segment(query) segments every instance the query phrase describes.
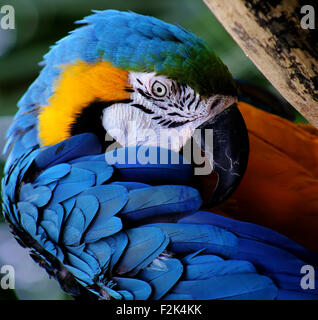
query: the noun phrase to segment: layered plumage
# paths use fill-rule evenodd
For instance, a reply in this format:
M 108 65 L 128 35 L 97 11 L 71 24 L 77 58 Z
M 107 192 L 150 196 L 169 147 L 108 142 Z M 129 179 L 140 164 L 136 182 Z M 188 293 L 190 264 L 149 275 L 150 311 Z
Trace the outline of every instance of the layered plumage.
M 58 280 L 64 290 L 76 297 L 106 299 L 318 299 L 318 290 L 303 290 L 300 285 L 301 278 L 300 269 L 305 264 L 318 265 L 317 256 L 281 234 L 261 226 L 231 219 L 200 210 L 202 203 L 201 195 L 193 186 L 193 166 L 182 159 L 180 155 L 169 150 L 170 160 L 165 164 L 130 163 L 127 159 L 127 151 L 140 150 L 148 156 L 154 152 L 159 157 L 161 149 L 143 146 L 118 149 L 112 153 L 124 161 L 113 164 L 106 160 L 99 137 L 92 133 L 71 134 L 71 129 L 66 139 L 55 144 L 42 146 L 39 119 L 56 95 L 59 77 L 64 77 L 62 65 L 76 65 L 78 60 L 94 66 L 101 60 L 111 62 L 113 67 L 131 72 L 152 71 L 185 82 L 204 94 L 232 94 L 235 90 L 232 79 L 226 68 L 199 39 L 187 31 L 152 18 L 129 13 L 105 10 L 83 20 L 88 24 L 59 42 L 45 58 L 43 70 L 19 103 L 20 109 L 8 134 L 8 147 L 13 146 L 7 161 L 2 185 L 4 214 L 19 242 L 30 249 L 33 258 Z M 127 86 L 125 93 L 129 93 L 132 88 Z M 96 101 L 99 105 L 110 101 Z M 180 159 L 177 165 L 172 159 Z
M 290 121 L 255 108 L 244 103 L 238 104 L 248 127 L 250 143 L 250 154 L 248 167 L 240 185 L 231 198 L 217 208 L 231 217 L 241 220 L 249 221 L 269 227 L 284 234 L 308 248 L 318 253 L 317 240 L 317 233 L 318 221 L 317 217 L 318 207 L 318 200 L 317 196 L 318 188 L 317 172 L 318 154 L 318 139 L 317 130 L 309 124 L 295 124 Z
M 90 134 L 82 134 L 45 150 L 33 149 L 14 164 L 3 183 L 4 195 L 4 209 L 13 231 L 23 244 L 31 248 L 31 256 L 59 281 L 63 289 L 75 296 L 90 296 L 98 298 L 137 299 L 317 299 L 317 291 L 303 291 L 299 285 L 301 278 L 299 271 L 304 264 L 317 264 L 317 257 L 282 235 L 263 227 L 226 218 L 207 212 L 199 211 L 201 200 L 199 193 L 194 189 L 186 186 L 192 180 L 192 167 L 186 164 L 146 165 L 139 164 L 110 166 L 106 163 L 97 138 Z M 123 152 L 123 158 L 128 154 Z

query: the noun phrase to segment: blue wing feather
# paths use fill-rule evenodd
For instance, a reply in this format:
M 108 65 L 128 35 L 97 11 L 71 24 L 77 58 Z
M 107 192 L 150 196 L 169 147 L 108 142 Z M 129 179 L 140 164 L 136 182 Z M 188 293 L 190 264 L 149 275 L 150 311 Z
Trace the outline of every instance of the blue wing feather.
M 198 210 L 202 203 L 201 198 L 197 190 L 189 187 L 168 185 L 163 186 L 158 186 L 150 188 L 140 188 L 129 191 L 129 199 L 125 207 L 121 212 L 121 215 L 125 215 L 125 219 L 128 221 L 149 220 L 154 220 L 157 218 L 171 220 L 177 220 L 186 215 L 188 215 Z
M 223 229 L 209 225 L 199 225 L 164 223 L 156 223 L 151 225 L 158 227 L 166 232 L 170 239 L 170 247 L 173 252 L 177 252 L 188 253 L 203 249 L 205 253 L 215 253 L 225 257 L 232 257 L 236 254 L 238 245 L 238 239 L 234 234 Z
M 151 298 L 155 300 L 161 299 L 172 287 L 176 284 L 183 273 L 183 266 L 181 262 L 177 259 L 169 259 L 164 257 L 159 259 L 158 258 L 141 271 L 140 278 L 150 284 L 152 288 L 152 294 Z
M 128 237 L 128 245 L 126 249 L 125 253 L 119 263 L 116 271 L 121 275 L 123 274 L 130 273 L 134 274 L 138 273 L 143 266 L 147 265 L 163 252 L 167 245 L 169 241 L 167 236 L 160 228 L 142 227 L 144 228 L 129 229 L 126 233 Z
M 148 299 L 151 293 L 151 286 L 146 282 L 141 280 L 130 278 L 113 277 L 115 278 L 113 279 L 117 282 L 117 286 L 121 289 L 119 290 L 124 290 L 130 292 L 132 296 L 133 296 L 135 300 L 144 300 Z
M 97 138 L 94 134 L 85 133 L 83 134 L 77 135 L 59 143 L 54 146 L 48 148 L 41 151 L 35 159 L 36 167 L 40 170 L 46 169 L 52 166 L 57 164 L 66 163 L 71 160 L 78 158 L 82 156 L 98 154 L 101 152 L 101 146 Z
M 28 152 L 9 166 L 3 184 L 4 208 L 7 219 L 15 226 L 29 235 L 46 251 L 37 253 L 42 257 L 48 252 L 62 263 L 79 284 L 94 294 L 104 297 L 105 292 L 116 299 L 254 299 L 298 298 L 311 299 L 317 296 L 317 291 L 303 292 L 299 287 L 301 265 L 317 261 L 314 255 L 288 239 L 268 229 L 199 211 L 201 200 L 199 193 L 191 187 L 192 169 L 187 163 L 155 165 L 138 163 L 134 165 L 108 164 L 105 160 L 105 155 L 100 154 L 100 146 L 95 136 L 90 134 L 81 134 L 52 147 Z
M 128 237 L 126 233 L 122 232 L 123 233 L 118 233 L 105 239 L 106 242 L 110 247 L 112 251 L 111 259 L 110 264 L 110 272 L 112 272 L 117 263 L 122 256 L 127 246 L 128 242 Z
M 242 238 L 254 240 L 274 246 L 290 252 L 304 260 L 313 261 L 314 264 L 318 264 L 318 256 L 310 251 L 305 249 L 301 246 L 287 237 L 275 231 L 265 227 L 258 225 L 233 219 L 229 219 L 225 217 L 207 212 L 199 211 L 191 216 L 180 219 L 179 223 L 202 224 L 209 224 L 213 225 L 218 226 L 224 229 L 229 230 Z
M 48 185 L 53 183 L 64 177 L 68 174 L 70 173 L 71 167 L 69 164 L 65 163 L 54 166 L 52 167 L 51 167 L 38 176 L 33 183 L 33 185 L 37 186 L 38 185 Z

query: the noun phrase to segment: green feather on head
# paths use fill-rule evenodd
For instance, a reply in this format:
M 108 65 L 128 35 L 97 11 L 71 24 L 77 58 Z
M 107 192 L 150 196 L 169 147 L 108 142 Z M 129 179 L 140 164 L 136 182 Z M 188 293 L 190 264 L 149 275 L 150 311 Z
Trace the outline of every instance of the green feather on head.
M 93 25 L 95 29 L 100 31 L 96 35 L 98 39 L 97 46 L 98 52 L 103 52 L 102 58 L 107 61 L 111 61 L 116 66 L 130 71 L 141 72 L 155 72 L 176 80 L 183 84 L 187 84 L 203 96 L 210 96 L 216 94 L 236 96 L 237 94 L 236 86 L 231 74 L 226 66 L 206 43 L 191 32 L 186 30 L 179 26 L 169 24 L 153 17 L 145 16 L 130 12 L 124 13 L 119 13 L 115 11 L 110 15 L 108 10 L 108 15 L 103 12 L 99 12 L 85 19 L 84 22 Z

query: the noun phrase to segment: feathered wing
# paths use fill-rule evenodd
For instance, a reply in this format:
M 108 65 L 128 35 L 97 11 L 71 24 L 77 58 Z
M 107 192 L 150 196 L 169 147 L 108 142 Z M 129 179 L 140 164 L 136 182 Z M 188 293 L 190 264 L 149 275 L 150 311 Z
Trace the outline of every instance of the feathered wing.
M 201 200 L 198 191 L 188 186 L 193 172 L 190 165 L 142 165 L 108 164 L 95 136 L 91 134 L 81 134 L 54 146 L 41 150 L 33 148 L 22 157 L 15 161 L 9 169 L 3 182 L 4 212 L 14 232 L 24 245 L 31 248 L 31 256 L 59 281 L 63 289 L 75 296 L 88 296 L 98 298 L 135 299 L 240 299 L 317 298 L 317 291 L 308 293 L 300 289 L 300 266 L 318 262 L 314 256 L 288 239 L 267 229 L 199 211 Z
M 317 236 L 318 220 L 316 215 L 318 208 L 318 173 L 317 169 L 318 159 L 318 138 L 317 131 L 313 126 L 296 124 L 282 118 L 263 111 L 241 102 L 239 107 L 246 123 L 249 134 L 250 148 L 249 163 L 245 174 L 239 186 L 232 196 L 218 208 L 230 216 L 237 219 L 247 221 L 266 226 L 284 234 L 309 249 L 317 252 Z

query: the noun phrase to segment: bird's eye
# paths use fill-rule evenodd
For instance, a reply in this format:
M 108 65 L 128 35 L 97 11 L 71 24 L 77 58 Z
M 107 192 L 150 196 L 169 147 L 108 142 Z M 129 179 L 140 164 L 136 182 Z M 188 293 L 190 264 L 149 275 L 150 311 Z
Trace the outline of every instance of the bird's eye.
M 155 81 L 152 86 L 152 92 L 155 96 L 160 97 L 162 97 L 166 95 L 167 91 L 167 90 L 166 86 L 161 83 L 162 82 L 156 81 Z

